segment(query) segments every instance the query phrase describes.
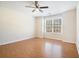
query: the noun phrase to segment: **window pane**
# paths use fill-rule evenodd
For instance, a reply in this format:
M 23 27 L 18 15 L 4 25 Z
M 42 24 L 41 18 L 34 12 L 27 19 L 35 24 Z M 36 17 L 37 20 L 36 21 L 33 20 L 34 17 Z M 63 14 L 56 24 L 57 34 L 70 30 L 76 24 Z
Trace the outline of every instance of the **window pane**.
M 61 31 L 61 19 L 54 19 L 53 30 L 55 32 L 56 32 L 60 33 Z
M 46 20 L 46 32 L 52 32 L 52 20 Z

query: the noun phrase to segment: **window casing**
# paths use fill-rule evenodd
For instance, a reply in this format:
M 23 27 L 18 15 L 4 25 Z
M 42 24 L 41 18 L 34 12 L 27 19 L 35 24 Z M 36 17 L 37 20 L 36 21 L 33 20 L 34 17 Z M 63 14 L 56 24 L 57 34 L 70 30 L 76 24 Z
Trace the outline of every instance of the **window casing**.
M 45 32 L 54 33 L 62 33 L 63 28 L 62 24 L 63 22 L 61 17 L 53 17 L 55 18 L 51 17 L 46 19 L 45 17 Z

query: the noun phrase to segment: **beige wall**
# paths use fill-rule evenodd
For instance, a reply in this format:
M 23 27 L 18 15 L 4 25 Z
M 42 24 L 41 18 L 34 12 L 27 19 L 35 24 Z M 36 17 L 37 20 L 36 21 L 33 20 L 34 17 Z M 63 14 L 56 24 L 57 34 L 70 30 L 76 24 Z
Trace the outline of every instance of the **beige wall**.
M 42 24 L 44 26 L 42 23 L 42 19 L 43 21 L 42 17 L 35 17 L 35 37 L 43 38 L 43 34 L 44 35 L 42 31 L 43 31 L 43 29 Z
M 45 20 L 41 17 L 35 17 L 36 21 L 35 21 L 30 13 L 28 13 L 31 11 L 27 10 L 30 11 L 28 12 L 26 11 L 27 9 L 23 7 L 17 6 L 17 3 L 14 2 L 15 4 L 13 4 L 13 3 L 12 1 L 9 5 L 8 1 L 6 4 L 5 2 L 1 4 L 1 1 L 0 3 L 0 45 L 9 43 L 19 41 L 21 40 L 30 38 L 34 37 L 43 37 L 44 35 L 43 31 L 42 33 L 43 27 L 41 26 L 45 24 L 42 24 L 42 20 Z M 76 21 L 74 20 L 76 20 L 75 13 L 76 15 L 75 11 L 76 12 L 75 10 L 70 10 L 70 11 L 62 13 L 57 15 L 58 16 L 62 15 L 63 21 L 63 33 L 61 34 L 56 34 L 50 33 L 52 34 L 48 33 L 47 32 L 46 37 L 56 39 L 62 40 L 66 42 L 75 43 L 76 35 L 75 36 L 76 32 L 75 25 Z M 22 5 L 21 2 L 20 4 Z M 12 4 L 14 5 L 12 5 L 10 4 Z M 35 31 L 34 29 L 35 27 Z M 35 36 L 34 35 L 35 33 Z
M 55 16 L 59 16 L 62 17 L 63 20 L 63 28 L 62 29 L 63 29 L 63 33 L 60 34 L 54 34 L 54 33 L 45 33 L 45 37 L 47 37 L 47 38 L 58 39 L 58 40 L 61 40 L 65 42 L 69 42 L 69 43 L 75 43 L 75 40 L 76 40 L 76 10 L 74 9 L 69 11 L 66 11 L 67 12 L 61 13 L 61 14 L 55 15 Z M 41 32 L 42 31 L 41 22 L 40 21 L 45 20 L 40 17 L 38 17 L 36 19 L 37 22 L 36 22 L 36 25 L 37 25 L 36 28 L 38 28 L 36 33 L 40 33 L 37 35 L 37 37 L 41 37 L 42 35 L 44 35 L 44 33 Z M 53 18 L 54 16 L 52 16 Z M 39 27 L 39 28 L 38 27 Z
M 26 11 L 25 13 L 24 8 L 18 7 L 16 3 L 16 7 L 14 4 L 12 5 L 8 5 L 8 3 L 8 1 L 6 5 L 5 2 L 1 4 L 1 1 L 0 3 L 0 45 L 9 43 L 18 41 L 30 38 L 34 37 L 34 20 L 32 16 Z M 11 3 L 9 3 L 9 4 L 13 4 Z
M 77 15 L 77 22 L 76 20 L 77 24 L 76 23 L 77 27 L 76 29 L 78 30 L 76 31 L 77 33 L 77 38 L 76 42 L 78 53 L 79 55 L 79 1 L 77 7 L 77 13 L 76 11 Z
M 75 10 L 71 10 L 62 14 L 63 15 L 63 19 L 64 23 L 63 21 L 64 27 L 63 25 L 64 29 L 63 32 L 64 30 L 63 35 L 64 33 L 63 37 L 65 42 L 75 43 L 76 41 L 76 8 Z

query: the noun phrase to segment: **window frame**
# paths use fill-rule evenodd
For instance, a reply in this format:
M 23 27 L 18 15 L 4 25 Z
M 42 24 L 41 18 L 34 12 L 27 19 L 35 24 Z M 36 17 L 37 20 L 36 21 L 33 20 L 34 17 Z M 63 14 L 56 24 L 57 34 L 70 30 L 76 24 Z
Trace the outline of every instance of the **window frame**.
M 57 17 L 55 16 L 55 17 L 50 17 L 50 18 L 48 18 L 47 17 L 43 19 L 45 20 L 45 31 L 46 33 L 61 34 L 63 33 L 63 18 L 61 16 L 58 16 Z M 54 20 L 56 19 L 57 20 L 57 19 L 61 19 L 61 24 L 60 27 L 61 27 L 61 32 L 54 32 L 54 28 L 52 27 L 52 32 L 48 32 L 46 31 L 46 20 L 52 20 L 52 26 L 53 26 Z M 47 18 L 47 19 L 46 18 Z

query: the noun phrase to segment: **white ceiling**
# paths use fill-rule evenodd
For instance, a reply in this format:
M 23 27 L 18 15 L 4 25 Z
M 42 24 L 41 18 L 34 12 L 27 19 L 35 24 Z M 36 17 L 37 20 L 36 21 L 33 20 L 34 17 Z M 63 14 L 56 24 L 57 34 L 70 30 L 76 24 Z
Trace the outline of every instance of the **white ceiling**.
M 33 1 L 18 1 L 20 2 L 16 1 L 18 2 L 14 1 L 15 2 L 10 1 L 12 2 L 0 2 L 0 6 L 4 6 L 5 5 L 7 7 L 9 7 L 13 9 L 17 9 L 19 11 L 23 11 L 27 13 L 28 12 L 30 14 L 32 14 L 32 16 L 43 16 L 52 15 L 60 13 L 73 9 L 77 8 L 76 7 L 77 2 L 73 1 L 58 1 L 60 2 L 56 1 L 57 2 L 53 1 L 39 1 L 39 5 L 42 6 L 48 6 L 50 8 L 46 9 L 43 9 L 43 13 L 39 12 L 40 11 L 36 12 L 32 12 L 33 8 L 28 8 L 24 7 L 27 5 L 32 6 L 34 6 Z
M 41 13 L 37 14 L 37 13 L 34 15 L 38 14 L 36 15 L 41 16 L 41 14 L 45 16 L 46 15 L 51 15 L 61 13 L 69 10 L 74 9 L 76 8 L 77 2 L 68 2 L 70 1 L 66 2 L 68 1 L 62 2 L 58 1 L 60 2 L 50 1 L 45 1 L 43 2 L 43 1 L 38 3 L 41 4 L 39 5 L 43 6 L 41 5 L 48 6 L 50 7 L 48 9 L 44 9 L 44 13 Z

